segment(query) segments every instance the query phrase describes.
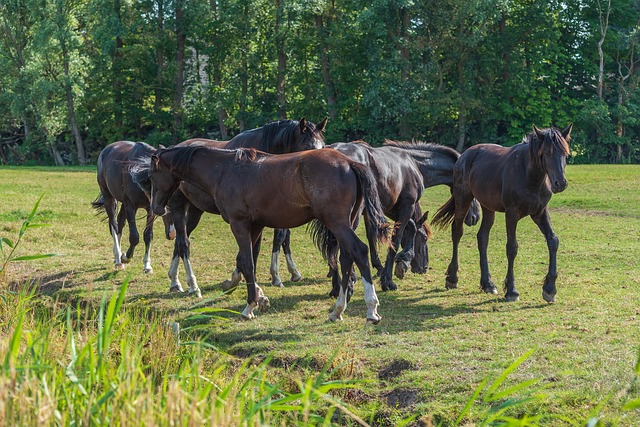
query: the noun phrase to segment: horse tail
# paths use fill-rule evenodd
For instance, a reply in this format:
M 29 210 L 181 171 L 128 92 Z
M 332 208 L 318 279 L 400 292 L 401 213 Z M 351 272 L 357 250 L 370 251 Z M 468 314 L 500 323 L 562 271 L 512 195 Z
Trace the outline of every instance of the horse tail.
M 150 158 L 141 157 L 136 159 L 128 167 L 128 172 L 130 175 L 133 182 L 144 192 L 148 195 L 151 193 L 151 180 L 150 176 L 151 166 L 151 162 Z
M 451 225 L 454 219 L 455 209 L 455 201 L 452 195 L 445 204 L 438 209 L 436 213 L 431 222 L 434 226 L 440 229 L 444 229 L 448 226 Z
M 324 260 L 328 262 L 331 268 L 337 268 L 336 248 L 338 244 L 337 240 L 333 234 L 323 223 L 318 220 L 314 220 L 308 225 L 307 229 L 310 233 L 313 240 L 323 256 Z
M 360 188 L 364 201 L 365 226 L 368 235 L 372 236 L 374 240 L 386 246 L 391 246 L 391 228 L 384 214 L 384 211 L 380 202 L 377 186 L 374 176 L 368 167 L 355 161 L 350 163 L 351 168 L 357 176 Z
M 92 207 L 97 211 L 96 215 L 106 215 L 106 212 L 104 204 L 104 197 L 102 193 L 100 193 L 96 199 L 91 203 Z

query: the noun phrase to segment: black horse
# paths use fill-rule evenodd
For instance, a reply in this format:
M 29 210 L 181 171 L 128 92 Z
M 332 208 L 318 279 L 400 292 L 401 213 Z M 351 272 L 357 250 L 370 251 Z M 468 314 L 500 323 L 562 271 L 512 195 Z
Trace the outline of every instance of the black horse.
M 176 234 L 173 256 L 169 270 L 170 292 L 184 292 L 178 277 L 179 260 L 183 261 L 190 293 L 202 297 L 190 261 L 190 247 L 189 236 L 197 226 L 204 212 L 216 214 L 220 213 L 215 200 L 200 188 L 184 181 L 168 202 L 169 213 L 165 221 L 174 225 Z M 229 141 L 217 141 L 205 139 L 191 139 L 178 144 L 179 147 L 194 146 L 202 146 L 230 149 L 244 147 L 252 148 L 271 153 L 280 154 L 322 148 L 324 144 L 323 132 L 327 122 L 326 118 L 317 125 L 303 118 L 299 121 L 289 120 L 273 122 L 258 128 L 241 133 Z M 301 276 L 296 267 L 291 256 L 287 256 L 288 266 L 292 274 L 292 280 L 299 280 Z M 225 288 L 234 288 L 241 279 L 237 267 Z M 149 178 L 139 174 L 137 180 L 146 191 L 150 191 Z
M 446 289 L 456 288 L 458 284 L 458 244 L 463 233 L 462 220 L 473 197 L 482 205 L 483 219 L 477 237 L 480 256 L 481 278 L 480 287 L 487 293 L 497 293 L 497 289 L 491 278 L 488 265 L 487 252 L 489 233 L 494 221 L 496 211 L 505 213 L 507 236 L 506 250 L 508 261 L 508 267 L 505 283 L 507 301 L 518 301 L 519 295 L 515 288 L 513 268 L 518 249 L 516 234 L 517 221 L 529 215 L 546 238 L 549 254 L 549 265 L 542 292 L 543 299 L 550 303 L 555 302 L 557 273 L 556 258 L 559 241 L 551 226 L 547 205 L 553 193 L 563 192 L 568 185 L 565 175 L 566 158 L 570 152 L 568 142 L 572 128 L 571 124 L 562 131 L 554 127 L 540 130 L 534 126 L 534 131 L 526 136 L 520 144 L 507 148 L 492 144 L 479 144 L 468 149 L 460 158 L 455 167 L 453 193 L 448 202 L 440 208 L 431 222 L 442 228 L 452 223 L 453 256 L 447 271 Z
M 219 213 L 230 226 L 239 247 L 237 265 L 247 283 L 247 305 L 241 315 L 249 319 L 254 316 L 253 311 L 259 304 L 268 302 L 256 282 L 255 269 L 258 254 L 256 249 L 264 227 L 291 228 L 316 220 L 313 227 L 316 242 L 324 255 L 328 253 L 327 243 L 336 240 L 342 249 L 340 260 L 343 273 L 351 271 L 354 261 L 362 274 L 368 322 L 377 323 L 382 319 L 377 312 L 378 300 L 373 286 L 368 260 L 368 247 L 359 240 L 352 228 L 353 223 L 363 205 L 368 234 L 380 241 L 386 241 L 388 226 L 380 205 L 374 179 L 368 167 L 354 161 L 334 150 L 312 150 L 289 154 L 273 155 L 250 149 L 225 150 L 199 146 L 185 146 L 159 150 L 152 156 L 150 165 L 151 193 L 151 207 L 156 214 L 164 215 L 171 196 L 184 182 L 201 189 L 215 201 Z M 346 274 L 334 311 L 330 315 L 330 320 L 340 320 L 346 307 L 347 278 Z
M 387 140 L 383 147 L 372 147 L 365 142 L 337 143 L 328 146 L 359 162 L 369 166 L 376 180 L 377 188 L 385 214 L 395 222 L 392 245 L 389 249 L 384 267 L 380 264 L 375 246 L 370 244 L 371 250 L 372 264 L 379 269 L 382 290 L 396 290 L 397 286 L 392 279 L 392 272 L 394 261 L 396 262 L 396 276 L 402 278 L 412 262 L 412 271 L 419 273 L 426 273 L 428 266 L 428 248 L 427 243 L 430 230 L 424 224 L 427 215 L 422 213 L 419 202 L 425 188 L 441 185 L 453 186 L 453 168 L 460 155 L 456 150 L 442 145 L 418 142 L 400 142 Z M 465 214 L 465 222 L 469 225 L 473 225 L 479 220 L 479 205 L 473 202 Z M 339 289 L 339 279 L 334 267 L 332 296 L 337 296 Z M 401 245 L 403 250 L 399 251 Z
M 147 213 L 145 227 L 143 236 L 145 245 L 144 264 L 144 273 L 152 272 L 150 260 L 150 248 L 153 235 L 153 228 L 154 216 L 150 209 L 148 196 L 133 180 L 128 171 L 130 166 L 142 158 L 149 158 L 156 148 L 142 142 L 118 141 L 109 145 L 102 150 L 97 161 L 97 179 L 100 190 L 100 194 L 91 205 L 100 212 L 106 213 L 108 220 L 109 230 L 113 240 L 114 265 L 116 269 L 123 269 L 125 264 L 130 262 L 133 257 L 135 248 L 139 242 L 139 235 L 136 224 L 136 210 L 145 209 Z M 121 240 L 125 219 L 129 225 L 129 247 L 126 253 L 122 253 Z M 122 203 L 116 220 L 117 202 Z

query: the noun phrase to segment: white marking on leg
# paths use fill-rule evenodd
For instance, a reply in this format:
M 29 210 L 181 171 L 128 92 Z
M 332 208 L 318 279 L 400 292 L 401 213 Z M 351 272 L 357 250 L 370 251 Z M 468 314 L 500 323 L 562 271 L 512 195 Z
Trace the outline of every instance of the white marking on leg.
M 144 267 L 143 268 L 143 272 L 148 274 L 153 272 L 153 269 L 150 262 L 150 255 L 151 245 L 149 245 L 149 246 L 145 251 L 143 258 Z
M 178 277 L 179 264 L 180 258 L 176 255 L 171 261 L 170 267 L 168 272 L 168 276 L 171 281 L 170 288 L 170 292 L 184 292 L 184 291 Z
M 282 281 L 279 275 L 279 264 L 278 266 L 279 258 L 279 251 L 272 252 L 270 269 L 271 279 L 271 284 L 274 286 L 283 287 Z
M 254 308 L 258 305 L 254 302 L 252 303 L 247 305 L 241 314 L 244 319 L 246 320 L 250 320 L 256 317 L 253 313 Z
M 300 272 L 298 271 L 295 263 L 293 259 L 291 254 L 285 254 L 287 265 L 288 270 L 291 275 L 291 281 L 296 282 L 300 280 L 301 280 L 302 276 Z
M 118 235 L 116 230 L 112 227 L 111 232 L 113 243 L 114 265 L 116 269 L 124 269 L 124 266 L 122 262 L 122 254 L 120 244 L 120 235 Z
M 376 294 L 373 284 L 368 282 L 363 276 L 362 280 L 364 287 L 364 298 L 367 308 L 367 321 L 370 321 L 374 323 L 378 323 L 382 318 L 377 312 L 377 309 L 379 305 L 379 301 Z
M 347 303 L 346 298 L 346 294 L 342 286 L 340 286 L 340 290 L 339 295 L 336 302 L 336 305 L 333 312 L 330 314 L 329 319 L 332 321 L 344 320 L 342 318 L 342 313 L 345 311 Z
M 198 298 L 202 298 L 202 294 L 197 284 L 197 281 L 192 268 L 189 258 L 183 258 L 183 262 L 187 279 L 187 282 L 189 286 L 189 294 L 194 295 Z

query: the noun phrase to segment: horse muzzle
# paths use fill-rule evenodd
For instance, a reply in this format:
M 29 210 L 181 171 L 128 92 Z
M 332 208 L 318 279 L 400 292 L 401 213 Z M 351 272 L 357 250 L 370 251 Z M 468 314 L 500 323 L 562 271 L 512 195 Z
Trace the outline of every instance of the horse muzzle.
M 563 180 L 556 180 L 552 182 L 551 189 L 553 193 L 559 193 L 563 191 L 568 187 L 568 183 L 566 179 L 561 179 Z

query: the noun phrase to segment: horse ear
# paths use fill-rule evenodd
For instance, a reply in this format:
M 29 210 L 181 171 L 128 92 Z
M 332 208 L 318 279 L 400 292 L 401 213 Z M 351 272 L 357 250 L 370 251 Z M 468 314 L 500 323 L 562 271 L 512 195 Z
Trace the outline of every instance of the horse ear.
M 427 220 L 428 219 L 429 211 L 428 211 L 423 214 L 423 215 L 419 220 L 417 224 L 418 227 L 422 226 Z
M 544 140 L 544 133 L 534 125 L 533 124 L 533 129 L 539 141 L 540 139 L 540 141 Z
M 152 154 L 151 157 L 151 165 L 152 169 L 156 170 L 158 169 L 159 161 L 159 156 L 158 158 L 157 154 Z
M 570 134 L 572 130 L 573 124 L 571 124 L 561 132 L 561 134 L 565 140 L 568 140 L 570 138 Z
M 306 120 L 304 117 L 299 120 L 299 124 L 301 133 L 305 133 L 307 129 L 307 125 Z
M 318 124 L 317 127 L 317 128 L 319 132 L 323 132 L 325 130 L 328 119 L 328 117 L 324 117 L 326 118 Z

